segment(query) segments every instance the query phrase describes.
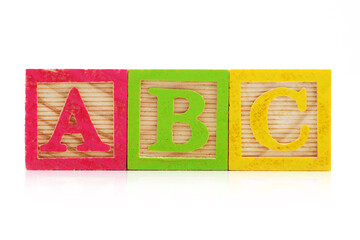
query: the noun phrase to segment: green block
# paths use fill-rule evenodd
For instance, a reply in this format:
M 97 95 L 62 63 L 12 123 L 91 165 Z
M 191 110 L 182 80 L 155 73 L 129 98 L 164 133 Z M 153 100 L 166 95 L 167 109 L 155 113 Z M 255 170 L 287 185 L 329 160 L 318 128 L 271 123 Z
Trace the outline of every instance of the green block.
M 228 170 L 228 96 L 229 74 L 227 70 L 129 70 L 128 83 L 128 158 L 127 167 L 131 170 Z

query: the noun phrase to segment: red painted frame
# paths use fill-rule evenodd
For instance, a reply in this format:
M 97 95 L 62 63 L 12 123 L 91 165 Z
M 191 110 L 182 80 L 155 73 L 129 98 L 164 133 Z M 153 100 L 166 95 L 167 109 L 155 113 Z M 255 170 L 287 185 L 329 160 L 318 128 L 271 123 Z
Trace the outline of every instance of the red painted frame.
M 126 170 L 127 143 L 127 102 L 128 74 L 128 70 L 87 70 L 73 69 L 55 70 L 33 69 L 28 69 L 26 72 L 26 101 L 25 134 L 26 168 L 29 170 Z M 37 125 L 37 82 L 114 82 L 114 158 L 38 158 Z

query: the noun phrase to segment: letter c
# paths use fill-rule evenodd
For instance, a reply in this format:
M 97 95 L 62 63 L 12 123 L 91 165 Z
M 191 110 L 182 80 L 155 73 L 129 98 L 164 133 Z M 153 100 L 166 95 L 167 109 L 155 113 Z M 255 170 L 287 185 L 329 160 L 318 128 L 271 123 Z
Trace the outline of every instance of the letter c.
M 257 141 L 264 146 L 268 147 L 270 149 L 280 151 L 295 150 L 299 148 L 305 144 L 308 138 L 309 134 L 309 125 L 303 125 L 300 130 L 300 135 L 298 139 L 294 141 L 287 144 L 281 144 L 271 137 L 269 130 L 268 121 L 268 112 L 269 106 L 272 100 L 279 96 L 287 96 L 295 100 L 297 104 L 300 111 L 305 111 L 307 103 L 306 89 L 303 89 L 298 92 L 287 88 L 278 88 L 265 93 L 256 99 L 256 100 L 252 106 L 250 114 L 250 123 L 253 134 Z

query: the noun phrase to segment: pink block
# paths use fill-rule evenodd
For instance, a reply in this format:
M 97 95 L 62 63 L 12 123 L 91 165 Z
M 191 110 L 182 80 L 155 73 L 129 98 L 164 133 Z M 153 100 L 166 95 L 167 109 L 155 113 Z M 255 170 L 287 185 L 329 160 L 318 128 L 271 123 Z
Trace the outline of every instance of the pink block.
M 26 168 L 30 170 L 126 170 L 127 139 L 127 96 L 128 74 L 127 70 L 80 70 L 76 69 L 58 70 L 28 69 L 26 73 L 26 122 L 25 126 L 26 158 Z M 81 136 L 84 141 L 86 147 L 81 147 Z M 66 110 L 64 108 L 66 102 Z M 82 129 L 85 127 L 90 129 Z

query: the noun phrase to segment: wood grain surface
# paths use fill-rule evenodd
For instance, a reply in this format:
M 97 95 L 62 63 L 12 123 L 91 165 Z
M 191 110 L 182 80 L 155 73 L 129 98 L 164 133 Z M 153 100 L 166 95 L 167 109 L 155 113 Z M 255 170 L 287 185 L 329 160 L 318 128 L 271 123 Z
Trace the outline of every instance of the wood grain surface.
M 241 147 L 242 157 L 317 157 L 317 82 L 241 82 Z M 308 140 L 303 146 L 296 150 L 290 151 L 275 151 L 263 146 L 255 139 L 250 126 L 250 112 L 252 105 L 257 98 L 266 92 L 279 87 L 289 88 L 298 91 L 305 88 L 307 92 L 307 109 L 303 112 L 299 111 L 296 102 L 289 97 L 283 96 L 275 98 L 270 104 L 268 114 L 268 123 L 271 136 L 280 143 L 285 144 L 296 140 L 300 134 L 300 127 L 307 124 L 310 128 Z
M 217 90 L 217 82 L 165 81 L 147 81 L 141 81 L 140 108 L 140 157 L 149 158 L 166 158 L 216 158 L 216 124 Z M 207 143 L 202 147 L 194 151 L 181 153 L 177 152 L 171 152 L 149 151 L 148 146 L 156 142 L 157 130 L 157 97 L 148 93 L 149 88 L 187 89 L 188 90 L 192 90 L 202 95 L 205 101 L 205 107 L 203 113 L 197 118 L 205 124 L 209 132 L 209 138 Z M 189 125 L 185 123 L 175 123 L 173 126 L 173 142 L 179 144 L 187 142 L 190 138 L 192 133 Z M 186 111 L 189 105 L 187 100 L 182 98 L 177 98 L 174 102 L 174 113 L 182 113 Z M 129 123 L 131 125 L 131 119 Z
M 38 158 L 67 158 L 90 157 L 113 157 L 114 141 L 113 132 L 114 134 L 114 113 L 113 82 L 106 83 L 38 83 L 37 89 L 38 95 Z M 40 151 L 40 146 L 48 142 L 52 136 L 70 90 L 74 87 L 78 88 L 79 92 L 97 132 L 100 138 L 105 143 L 111 146 L 110 152 L 80 152 L 76 150 L 77 146 L 83 143 L 83 139 L 81 134 L 65 134 L 62 139 L 61 143 L 66 144 L 68 148 L 66 152 L 55 152 L 53 153 Z M 77 124 L 73 115 L 70 119 L 70 123 Z

